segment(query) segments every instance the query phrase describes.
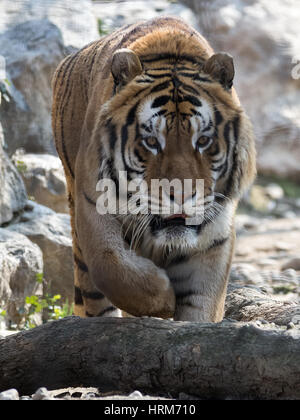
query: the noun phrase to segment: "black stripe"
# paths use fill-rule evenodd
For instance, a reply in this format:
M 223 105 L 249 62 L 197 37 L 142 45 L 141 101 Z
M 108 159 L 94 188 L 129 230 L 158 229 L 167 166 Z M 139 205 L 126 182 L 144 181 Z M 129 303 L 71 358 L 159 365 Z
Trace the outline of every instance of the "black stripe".
M 196 97 L 195 96 L 187 95 L 182 97 L 179 100 L 179 102 L 189 102 L 194 106 L 196 106 L 201 107 L 202 105 L 201 101 Z
M 226 238 L 218 239 L 219 240 L 214 240 L 213 243 L 206 249 L 208 250 L 218 247 L 226 243 L 229 238 L 227 236 Z
M 222 166 L 222 170 L 220 174 L 220 176 L 224 176 L 227 172 L 228 168 L 228 163 L 229 155 L 231 147 L 230 139 L 230 135 L 231 121 L 229 121 L 225 124 L 223 134 L 227 149 L 226 152 L 226 158 L 224 163 Z
M 111 120 L 109 120 L 107 124 L 107 127 L 109 135 L 109 141 L 111 149 L 114 150 L 116 142 L 117 142 L 116 127 L 115 125 L 111 123 Z
M 96 202 L 94 202 L 85 192 L 83 193 L 84 197 L 88 203 L 94 206 L 96 206 Z
M 212 80 L 206 78 L 198 75 L 195 75 L 194 78 L 194 80 L 207 83 L 212 83 Z
M 66 75 L 74 60 L 77 58 L 79 51 L 77 51 L 77 52 L 69 56 L 69 60 L 65 60 L 67 61 L 67 64 L 65 68 L 64 66 L 64 72 L 61 78 L 61 82 L 59 88 L 60 90 L 63 84 L 66 79 Z M 67 84 L 69 81 L 69 77 L 67 80 Z
M 198 75 L 194 71 L 190 69 L 190 72 L 186 73 L 188 72 L 181 72 L 179 68 L 176 69 L 179 71 L 178 76 L 186 78 L 196 79 L 194 78 Z M 188 70 L 187 68 L 186 70 Z
M 199 310 L 200 308 L 189 301 L 185 301 L 183 302 L 179 300 L 180 301 L 176 302 L 176 305 L 181 306 L 187 306 L 192 308 L 195 309 Z
M 180 61 L 188 61 L 195 64 L 200 63 L 204 60 L 198 61 L 195 57 L 188 55 L 180 55 L 169 53 L 159 53 L 157 54 L 142 56 L 140 56 L 141 61 L 144 63 L 150 63 L 161 60 L 173 60 L 177 62 Z
M 171 99 L 170 96 L 162 95 L 164 96 L 157 97 L 153 102 L 151 106 L 151 108 L 157 108 L 166 105 L 169 101 Z
M 83 305 L 84 303 L 82 297 L 81 291 L 79 287 L 75 286 L 75 295 L 74 299 L 75 305 Z
M 181 300 L 187 297 L 194 295 L 198 295 L 199 294 L 195 292 L 197 291 L 190 290 L 186 290 L 188 291 L 175 291 L 176 300 Z
M 100 317 L 109 312 L 112 312 L 116 310 L 117 308 L 113 306 L 110 306 L 106 308 L 100 312 L 99 312 L 97 316 Z
M 215 105 L 214 107 L 214 111 L 215 121 L 215 125 L 217 126 L 223 122 L 223 117 L 221 113 Z
M 165 89 L 169 87 L 170 83 L 170 80 L 163 82 L 155 86 L 151 89 L 150 93 L 153 93 L 158 92 Z
M 128 127 L 134 123 L 136 110 L 139 104 L 139 102 L 138 101 L 131 109 L 128 113 L 126 121 L 126 124 L 122 127 L 121 134 L 121 151 L 123 163 L 128 176 L 129 176 L 131 171 L 132 172 L 139 174 L 144 172 L 132 168 L 128 166 L 128 165 L 125 158 L 125 149 L 128 138 Z
M 62 146 L 62 150 L 66 164 L 71 176 L 73 179 L 75 178 L 73 170 L 72 170 L 68 154 L 66 148 L 64 135 L 63 122 L 65 108 L 62 109 L 61 118 L 61 136 Z
M 74 262 L 75 262 L 77 267 L 82 271 L 84 272 L 88 272 L 88 268 L 84 262 L 82 261 L 74 254 Z
M 235 179 L 238 175 L 237 172 L 238 168 L 237 157 L 238 159 L 237 153 L 237 149 L 239 130 L 239 117 L 237 116 L 233 122 L 233 126 L 234 134 L 235 145 L 233 151 L 233 161 L 230 174 L 229 173 L 225 190 L 223 194 L 228 197 L 233 193 L 234 183 Z
M 199 95 L 199 94 L 198 90 L 184 83 L 180 83 L 180 90 L 183 89 L 186 91 L 195 95 Z
M 170 265 L 175 265 L 180 264 L 187 261 L 189 258 L 189 256 L 185 255 L 179 255 L 175 257 L 170 261 Z
M 68 77 L 67 80 L 66 86 L 64 90 L 64 96 L 67 95 L 66 100 L 62 100 L 62 102 L 60 108 L 56 110 L 56 119 L 59 111 L 60 113 L 61 134 L 62 150 L 66 164 L 72 178 L 74 179 L 74 173 L 71 167 L 68 154 L 66 148 L 64 135 L 64 131 L 63 122 L 64 118 L 65 108 L 68 103 L 72 93 L 72 89 L 69 90 L 69 85 L 71 78 L 72 77 Z M 78 58 L 78 52 L 71 56 L 70 55 L 70 60 L 66 68 L 62 77 L 62 81 L 60 85 L 60 90 L 62 86 L 62 84 L 65 79 L 66 74 L 70 67 L 70 74 L 71 74 L 76 63 L 76 58 Z
M 144 163 L 146 163 L 146 160 L 144 159 L 143 158 L 140 154 L 138 149 L 136 147 L 134 150 L 135 157 L 136 156 L 139 161 L 139 162 Z
M 86 291 L 82 290 L 82 297 L 89 299 L 96 300 L 100 300 L 104 298 L 106 297 L 102 294 L 103 293 L 97 291 L 91 292 Z

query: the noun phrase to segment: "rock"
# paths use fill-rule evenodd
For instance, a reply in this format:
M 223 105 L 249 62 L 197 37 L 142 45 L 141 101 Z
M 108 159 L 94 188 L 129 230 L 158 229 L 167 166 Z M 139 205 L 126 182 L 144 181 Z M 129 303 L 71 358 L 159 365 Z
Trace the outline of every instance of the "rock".
M 15 389 L 11 389 L 4 391 L 0 393 L 0 400 L 19 400 L 19 394 L 17 390 Z
M 281 269 L 284 270 L 291 269 L 296 270 L 300 270 L 300 258 L 292 258 L 282 265 Z
M 25 22 L 35 20 L 47 20 L 57 26 L 61 33 L 64 45 L 80 48 L 93 41 L 99 37 L 96 20 L 93 14 L 93 5 L 92 0 L 44 0 L 40 1 L 32 0 L 19 0 L 15 3 L 10 0 L 1 0 L 1 8 L 0 33 L 12 27 L 11 23 L 18 26 Z
M 265 188 L 265 193 L 273 200 L 279 200 L 283 198 L 284 196 L 284 191 L 280 185 L 273 183 L 270 184 L 268 184 Z
M 5 96 L 10 102 L 3 100 L 0 118 L 6 134 L 7 150 L 10 156 L 18 147 L 24 147 L 27 152 L 56 154 L 51 127 L 51 81 L 55 70 L 64 57 L 87 44 L 99 38 L 96 19 L 93 14 L 91 0 L 46 0 L 42 1 L 30 0 L 19 0 L 15 3 L 8 0 L 1 0 L 0 37 L 0 82 L 6 78 L 10 82 L 9 86 L 5 86 L 7 92 Z
M 236 72 L 234 83 L 242 103 L 253 121 L 257 137 L 257 160 L 260 173 L 268 175 L 272 174 L 300 179 L 300 168 L 299 164 L 300 156 L 300 113 L 299 100 L 300 82 L 299 61 L 300 57 L 299 42 L 299 5 L 295 6 L 294 0 L 275 0 L 271 2 L 267 0 L 216 0 L 209 2 L 205 0 L 180 0 L 186 5 L 192 8 L 198 19 L 198 23 L 202 34 L 208 38 L 215 50 L 228 52 L 234 57 Z
M 138 399 L 142 399 L 143 397 L 142 393 L 139 391 L 136 390 L 134 391 L 131 393 L 130 393 L 129 397 Z
M 39 203 L 60 213 L 68 213 L 69 211 L 67 197 L 66 181 L 62 164 L 60 159 L 55 156 L 47 154 L 18 154 L 13 156 L 13 160 L 17 159 L 18 162 L 21 162 L 22 168 L 21 174 L 27 190 L 28 195 L 34 198 L 37 203 Z
M 1 55 L 6 59 L 6 66 L 7 76 L 11 83 L 7 88 L 10 102 L 3 101 L 2 105 L 1 116 L 8 151 L 11 155 L 17 148 L 22 147 L 28 152 L 56 154 L 53 140 L 51 124 L 51 80 L 58 63 L 69 53 L 64 46 L 59 29 L 47 20 L 32 20 L 10 28 L 0 35 L 0 47 Z
M 71 235 L 70 218 L 68 214 L 53 213 L 36 218 L 23 222 L 11 225 L 7 228 L 11 231 L 17 232 L 26 236 L 40 247 L 43 253 L 44 267 L 44 277 L 47 284 L 48 291 L 53 295 L 58 294 L 62 296 L 63 300 L 67 299 L 70 304 L 73 300 L 74 288 L 72 243 Z
M 35 400 L 48 400 L 52 399 L 51 393 L 45 387 L 41 387 L 32 395 L 32 399 Z
M 6 229 L 0 228 L 0 306 L 6 310 L 6 320 L 13 323 L 20 324 L 23 320 L 26 296 L 38 295 L 42 295 L 42 285 L 37 282 L 37 275 L 43 272 L 43 258 L 42 253 L 38 246 L 30 241 L 26 236 Z
M 95 2 L 93 6 L 94 14 L 98 20 L 100 33 L 104 35 L 124 25 L 136 23 L 138 20 L 151 19 L 163 15 L 167 15 L 178 16 L 190 23 L 196 25 L 196 20 L 193 13 L 186 7 L 176 2 L 171 2 L 167 0 L 153 0 L 150 2 L 147 0 L 141 0 L 137 1 L 107 2 Z
M 2 130 L 0 124 L 0 226 L 11 221 L 16 213 L 20 212 L 25 206 L 27 199 L 27 197 L 24 184 L 20 175 L 15 167 L 9 159 L 7 155 L 3 150 L 2 144 L 3 142 L 3 135 Z
M 26 222 L 30 220 L 37 219 L 47 215 L 54 215 L 55 213 L 52 209 L 36 203 L 34 201 L 28 200 L 28 201 L 24 209 L 24 210 L 16 220 L 16 223 L 21 223 Z
M 261 285 L 265 282 L 260 272 L 251 265 L 249 264 L 233 264 L 231 269 L 230 278 L 229 282 L 233 284 L 246 285 Z

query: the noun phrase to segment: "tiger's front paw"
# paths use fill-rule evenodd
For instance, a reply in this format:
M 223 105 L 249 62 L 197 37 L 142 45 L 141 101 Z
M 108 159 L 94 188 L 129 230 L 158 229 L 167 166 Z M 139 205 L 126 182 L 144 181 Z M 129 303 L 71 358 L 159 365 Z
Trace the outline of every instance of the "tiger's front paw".
M 148 313 L 143 313 L 145 315 L 162 318 L 172 318 L 174 315 L 176 303 L 175 293 L 170 281 L 165 271 L 161 269 L 156 267 L 152 272 L 146 275 L 146 279 L 149 292 L 147 293 L 149 301 L 147 306 L 148 308 Z

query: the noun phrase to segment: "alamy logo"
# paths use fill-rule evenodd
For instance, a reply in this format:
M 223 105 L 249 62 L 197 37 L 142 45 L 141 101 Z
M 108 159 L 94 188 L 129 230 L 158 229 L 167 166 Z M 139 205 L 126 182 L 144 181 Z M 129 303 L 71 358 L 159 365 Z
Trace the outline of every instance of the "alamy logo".
M 204 206 L 205 202 L 204 195 L 204 179 L 198 179 L 197 180 L 187 179 L 182 180 L 176 179 L 171 180 L 165 179 L 152 179 L 149 186 L 145 180 L 137 178 L 128 181 L 127 175 L 127 171 L 120 171 L 117 184 L 110 178 L 101 179 L 97 184 L 96 191 L 100 193 L 96 203 L 97 212 L 100 214 L 119 214 L 117 215 L 138 214 L 145 215 L 145 214 L 169 216 L 179 216 L 184 217 L 186 225 L 194 225 L 199 224 L 203 221 L 204 215 Z
M 292 64 L 294 64 L 296 65 L 292 68 L 291 75 L 293 79 L 298 80 L 300 79 L 300 58 L 298 55 L 296 58 L 296 56 L 292 58 Z

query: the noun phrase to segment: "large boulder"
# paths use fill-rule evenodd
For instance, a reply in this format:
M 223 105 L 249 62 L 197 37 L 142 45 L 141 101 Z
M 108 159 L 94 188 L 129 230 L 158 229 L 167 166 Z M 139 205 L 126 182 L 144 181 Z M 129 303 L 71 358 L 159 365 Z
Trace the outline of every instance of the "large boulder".
M 153 0 L 125 1 L 127 0 L 121 2 L 117 1 L 99 2 L 95 2 L 93 8 L 94 14 L 98 20 L 99 30 L 102 35 L 117 29 L 124 25 L 133 24 L 140 20 L 150 19 L 164 15 L 176 16 L 180 17 L 192 25 L 195 25 L 197 21 L 189 8 L 175 1 L 165 0 Z
M 300 179 L 300 89 L 299 6 L 294 0 L 233 0 L 181 0 L 186 5 L 191 7 L 197 17 L 200 30 L 210 41 L 215 50 L 228 52 L 233 55 L 236 68 L 235 84 L 241 100 L 253 122 L 257 137 L 258 154 L 257 159 L 259 172 L 267 175 L 272 174 Z
M 13 232 L 4 228 L 0 228 L 0 308 L 6 310 L 6 321 L 18 324 L 23 320 L 25 304 L 25 297 L 35 295 L 42 295 L 42 285 L 37 281 L 38 277 L 43 271 L 43 258 L 42 253 L 38 246 L 32 243 L 28 238 L 21 234 Z
M 0 35 L 0 47 L 1 55 L 5 58 L 7 77 L 10 83 L 6 88 L 10 102 L 3 100 L 0 118 L 3 126 L 8 153 L 12 154 L 17 148 L 22 147 L 27 151 L 36 153 L 41 152 L 55 154 L 55 148 L 52 134 L 51 121 L 51 79 L 58 64 L 68 53 L 64 45 L 59 29 L 47 20 L 27 21 L 17 26 L 12 27 Z
M 12 163 L 5 152 L 4 153 L 2 145 L 3 141 L 3 136 L 2 129 L 0 124 L 0 226 L 11 221 L 16 214 L 22 210 L 25 206 L 27 199 L 27 197 L 23 181 L 18 171 Z
M 74 291 L 73 266 L 72 241 L 71 236 L 70 219 L 69 215 L 56 213 L 45 214 L 41 211 L 39 217 L 28 218 L 27 221 L 11 225 L 7 228 L 11 231 L 20 233 L 24 235 L 40 247 L 43 253 L 44 269 L 44 277 L 46 284 L 43 291 L 47 290 L 51 295 L 60 294 L 63 300 L 68 299 L 69 304 L 73 301 Z M 44 206 L 39 206 L 38 209 L 44 208 Z
M 34 198 L 35 201 L 60 213 L 69 213 L 67 195 L 66 180 L 61 160 L 55 156 L 47 154 L 19 154 L 14 155 L 13 160 L 17 161 L 22 169 L 21 172 L 23 180 L 25 184 L 28 195 Z
M 0 117 L 5 133 L 7 151 L 11 156 L 17 148 L 22 147 L 29 153 L 45 153 L 56 154 L 51 127 L 51 81 L 55 70 L 64 57 L 99 37 L 96 19 L 92 13 L 92 0 L 45 0 L 41 1 L 33 0 L 19 0 L 15 2 L 8 0 L 1 0 L 0 35 L 0 77 L 5 63 L 6 78 L 11 82 L 7 87 L 9 102 L 4 101 Z
M 1 0 L 0 34 L 15 25 L 20 25 L 25 22 L 35 20 L 47 20 L 57 26 L 61 32 L 64 45 L 80 48 L 99 37 L 96 20 L 93 14 L 93 5 L 92 0 L 20 0 L 16 1 L 6 0 Z

